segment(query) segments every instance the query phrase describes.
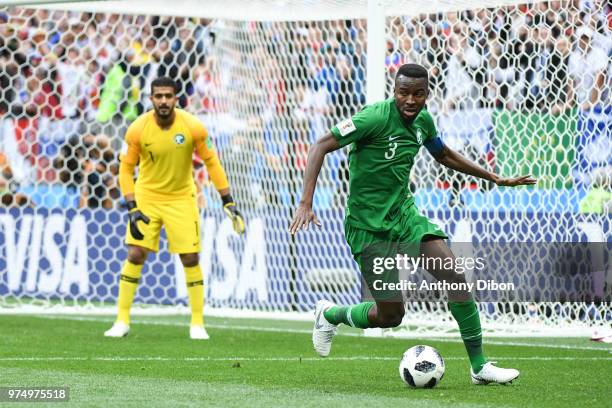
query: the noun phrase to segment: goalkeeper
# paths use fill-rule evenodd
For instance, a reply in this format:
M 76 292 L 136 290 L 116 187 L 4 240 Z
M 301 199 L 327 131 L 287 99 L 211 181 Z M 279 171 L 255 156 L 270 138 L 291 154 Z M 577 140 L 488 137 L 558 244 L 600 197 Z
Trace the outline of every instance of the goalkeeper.
M 195 116 L 175 107 L 177 100 L 177 85 L 171 78 L 161 77 L 151 83 L 151 99 L 154 109 L 139 116 L 128 128 L 120 157 L 120 186 L 129 210 L 126 240 L 128 247 L 128 255 L 120 275 L 117 319 L 112 328 L 105 332 L 106 337 L 123 337 L 129 333 L 129 313 L 145 261 L 149 251 L 158 251 L 161 226 L 165 226 L 171 253 L 178 253 L 184 267 L 191 313 L 190 338 L 195 339 L 209 339 L 203 320 L 204 293 L 202 272 L 199 265 L 200 239 L 200 222 L 196 199 L 196 188 L 193 177 L 192 158 L 194 149 L 205 162 L 211 178 L 222 199 L 226 214 L 231 218 L 234 230 L 239 234 L 244 234 L 245 224 L 230 194 L 227 178 L 205 128 Z M 137 164 L 139 168 L 137 179 L 134 184 L 134 170 Z

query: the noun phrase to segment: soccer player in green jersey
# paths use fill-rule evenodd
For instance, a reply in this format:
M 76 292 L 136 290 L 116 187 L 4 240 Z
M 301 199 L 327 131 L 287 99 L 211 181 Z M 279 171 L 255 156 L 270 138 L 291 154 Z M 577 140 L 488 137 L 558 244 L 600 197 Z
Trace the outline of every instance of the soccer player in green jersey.
M 457 171 L 491 181 L 500 186 L 534 185 L 535 180 L 529 176 L 503 178 L 477 165 L 446 146 L 438 136 L 432 117 L 424 108 L 429 93 L 427 69 L 415 64 L 405 64 L 397 71 L 393 98 L 367 106 L 351 118 L 341 122 L 312 146 L 309 152 L 301 201 L 288 230 L 294 235 L 300 229 L 307 230 L 310 223 L 321 226 L 311 207 L 317 178 L 326 154 L 347 145 L 352 145 L 349 157 L 350 186 L 345 219 L 345 236 L 366 283 L 372 292 L 372 265 L 367 262 L 366 253 L 373 248 L 398 248 L 388 245 L 395 242 L 416 243 L 419 253 L 426 258 L 449 259 L 454 257 L 445 240 L 447 236 L 435 225 L 419 213 L 409 189 L 409 175 L 419 149 L 424 146 L 439 163 Z M 339 306 L 322 299 L 316 305 L 313 344 L 319 356 L 327 356 L 331 349 L 331 341 L 340 323 L 360 328 L 386 328 L 399 326 L 406 311 L 401 297 L 386 298 L 384 292 L 374 295 L 375 302 L 365 302 L 349 306 Z M 472 382 L 476 384 L 507 383 L 518 377 L 518 370 L 501 368 L 486 360 L 482 347 L 482 335 L 478 310 L 470 292 L 449 292 L 449 308 L 457 323 L 470 360 Z M 440 281 L 465 283 L 465 276 L 447 267 L 448 263 L 432 262 L 434 266 L 427 271 Z

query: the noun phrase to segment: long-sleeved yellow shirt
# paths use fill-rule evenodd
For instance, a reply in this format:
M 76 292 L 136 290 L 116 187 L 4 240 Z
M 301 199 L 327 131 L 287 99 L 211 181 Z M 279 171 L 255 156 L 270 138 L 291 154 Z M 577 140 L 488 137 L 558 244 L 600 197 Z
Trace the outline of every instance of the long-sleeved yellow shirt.
M 137 199 L 170 200 L 191 197 L 196 191 L 193 176 L 192 156 L 194 150 L 204 160 L 211 178 L 217 190 L 228 188 L 228 181 L 215 150 L 204 126 L 196 117 L 180 109 L 175 109 L 175 121 L 169 129 L 160 129 L 155 120 L 154 111 L 150 111 L 137 118 L 128 128 L 120 156 L 120 185 L 123 195 L 135 193 Z M 139 168 L 136 184 L 133 183 L 134 168 L 137 164 Z

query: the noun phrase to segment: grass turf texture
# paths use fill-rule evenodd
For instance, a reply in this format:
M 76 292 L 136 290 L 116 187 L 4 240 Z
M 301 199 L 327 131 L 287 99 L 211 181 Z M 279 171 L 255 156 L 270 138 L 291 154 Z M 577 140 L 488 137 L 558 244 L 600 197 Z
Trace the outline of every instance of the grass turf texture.
M 612 363 L 612 347 L 579 339 L 491 339 L 485 349 L 489 358 L 500 360 L 500 365 L 521 369 L 521 377 L 511 385 L 474 386 L 470 382 L 468 362 L 462 342 L 440 339 L 385 339 L 356 337 L 360 332 L 343 326 L 335 339 L 330 357 L 326 359 L 316 357 L 311 345 L 310 324 L 295 322 L 207 318 L 210 341 L 193 341 L 188 338 L 188 316 L 134 317 L 130 335 L 122 339 L 108 339 L 101 335 L 112 323 L 112 317 L 45 316 L 0 315 L 0 386 L 70 386 L 70 405 L 87 406 L 302 406 L 443 407 L 605 407 L 612 398 L 612 391 L 608 382 Z M 437 348 L 446 360 L 446 373 L 440 385 L 432 390 L 410 389 L 403 385 L 398 374 L 399 359 L 406 349 L 415 344 L 427 344 Z

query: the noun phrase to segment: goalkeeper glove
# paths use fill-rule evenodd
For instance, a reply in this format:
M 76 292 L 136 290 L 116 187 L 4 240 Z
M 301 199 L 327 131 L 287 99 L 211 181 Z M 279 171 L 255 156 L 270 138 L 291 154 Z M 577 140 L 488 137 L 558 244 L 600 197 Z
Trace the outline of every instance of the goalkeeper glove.
M 138 209 L 135 201 L 127 201 L 127 207 L 129 212 L 128 215 L 128 222 L 131 234 L 134 239 L 139 240 L 143 240 L 144 236 L 138 228 L 137 223 L 139 221 L 141 221 L 148 225 L 150 221 L 149 218 Z
M 246 229 L 244 220 L 241 214 L 236 207 L 236 205 L 231 195 L 229 194 L 222 197 L 224 211 L 231 220 L 234 231 L 238 234 L 243 234 Z

